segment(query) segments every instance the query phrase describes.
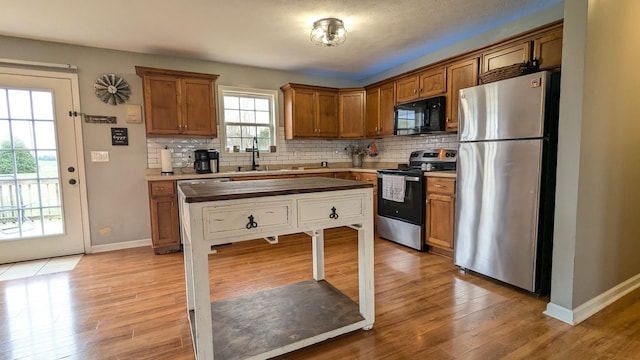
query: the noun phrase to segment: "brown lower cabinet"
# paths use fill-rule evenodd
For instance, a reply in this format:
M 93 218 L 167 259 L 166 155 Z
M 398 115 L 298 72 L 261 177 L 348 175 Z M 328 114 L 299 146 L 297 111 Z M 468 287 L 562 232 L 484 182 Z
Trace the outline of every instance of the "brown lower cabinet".
M 148 183 L 149 196 L 150 202 L 150 209 L 152 244 L 155 254 L 165 254 L 180 251 L 180 247 L 181 243 L 179 229 L 178 202 L 176 187 L 176 182 L 172 180 L 165 180 L 161 181 L 152 181 Z
M 426 185 L 426 196 L 425 229 L 426 233 L 425 238 L 426 244 L 430 246 L 430 251 L 438 254 L 453 257 L 454 239 L 455 194 L 455 179 L 447 178 L 427 177 Z
M 377 173 L 354 172 L 350 172 L 348 179 L 355 180 L 374 184 L 373 185 L 373 202 L 374 206 L 373 210 L 374 218 L 374 232 L 377 227 L 377 216 L 378 198 L 377 194 L 378 192 Z
M 148 186 L 150 205 L 150 216 L 151 224 L 152 244 L 155 254 L 165 254 L 181 251 L 181 243 L 179 227 L 178 198 L 176 181 L 172 180 L 163 180 L 161 181 L 149 181 Z M 374 215 L 374 227 L 377 213 L 377 179 L 376 174 L 343 171 L 341 172 L 303 173 L 299 174 L 271 174 L 231 177 L 232 181 L 258 180 L 267 179 L 299 178 L 308 177 L 348 178 L 373 183 Z

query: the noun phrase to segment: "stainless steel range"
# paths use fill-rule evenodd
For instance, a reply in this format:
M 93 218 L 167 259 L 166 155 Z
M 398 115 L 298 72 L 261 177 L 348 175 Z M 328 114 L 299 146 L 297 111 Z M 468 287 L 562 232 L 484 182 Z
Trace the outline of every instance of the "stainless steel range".
M 427 250 L 424 239 L 425 209 L 425 203 L 426 197 L 424 172 L 429 171 L 456 170 L 457 151 L 445 149 L 431 149 L 412 152 L 409 159 L 409 164 L 407 168 L 378 170 L 378 199 L 377 230 L 380 237 L 412 248 L 422 252 Z

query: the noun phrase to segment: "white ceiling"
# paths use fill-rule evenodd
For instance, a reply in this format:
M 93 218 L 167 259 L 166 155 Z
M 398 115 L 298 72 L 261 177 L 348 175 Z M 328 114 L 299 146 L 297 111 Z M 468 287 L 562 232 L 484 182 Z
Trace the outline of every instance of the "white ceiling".
M 143 53 L 184 57 L 360 80 L 475 35 L 495 28 L 559 3 L 564 0 L 185 0 L 181 1 L 173 0 L 22 0 L 3 6 L 0 15 L 0 35 L 11 36 Z M 337 48 L 323 48 L 312 44 L 309 39 L 310 28 L 314 21 L 326 17 L 336 17 L 343 20 L 348 32 L 346 42 Z

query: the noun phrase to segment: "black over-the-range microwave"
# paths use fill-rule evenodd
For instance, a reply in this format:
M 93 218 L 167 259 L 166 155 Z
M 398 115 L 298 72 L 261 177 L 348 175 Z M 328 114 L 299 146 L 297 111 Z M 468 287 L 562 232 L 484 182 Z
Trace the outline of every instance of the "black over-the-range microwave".
M 395 112 L 394 117 L 394 135 L 414 135 L 445 132 L 445 105 L 446 97 L 442 96 L 433 98 L 421 100 L 403 104 L 399 104 L 394 107 Z

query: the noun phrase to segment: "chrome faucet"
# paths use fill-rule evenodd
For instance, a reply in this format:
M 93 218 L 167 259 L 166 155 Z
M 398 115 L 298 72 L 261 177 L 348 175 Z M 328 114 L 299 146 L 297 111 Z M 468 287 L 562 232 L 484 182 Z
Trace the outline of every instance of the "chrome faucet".
M 253 137 L 253 145 L 254 147 L 250 150 L 252 154 L 252 163 L 251 170 L 256 171 L 259 166 L 256 161 L 256 158 L 259 158 L 260 153 L 259 153 L 257 137 Z

